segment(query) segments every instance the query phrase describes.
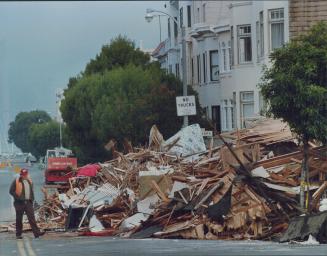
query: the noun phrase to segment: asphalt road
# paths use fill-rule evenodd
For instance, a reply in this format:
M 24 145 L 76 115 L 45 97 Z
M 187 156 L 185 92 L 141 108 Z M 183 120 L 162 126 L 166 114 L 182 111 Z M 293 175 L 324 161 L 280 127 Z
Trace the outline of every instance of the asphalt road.
M 246 255 L 250 256 L 259 255 L 276 255 L 280 256 L 285 255 L 327 255 L 327 246 L 319 245 L 299 245 L 281 244 L 269 242 L 251 241 L 216 241 L 182 240 L 136 239 L 132 240 L 128 239 L 109 238 L 101 237 L 73 237 L 69 234 L 48 234 L 40 239 L 33 239 L 31 235 L 25 235 L 23 240 L 15 240 L 13 235 L 0 236 L 0 256 L 7 256 L 15 255 L 22 256 L 48 256 L 69 255 L 84 256 L 95 255 L 99 256 L 116 255 L 162 255 L 166 256 L 175 255 L 191 256 L 200 255 Z
M 73 233 L 48 233 L 43 237 L 38 239 L 34 239 L 32 233 L 23 233 L 23 240 L 15 240 L 15 233 L 0 233 L 0 256 L 43 256 L 74 255 L 78 256 L 101 255 L 163 255 L 167 256 L 172 255 L 183 255 L 187 256 L 200 255 L 281 255 L 327 255 L 327 245 L 305 245 L 281 244 L 269 242 L 253 241 L 210 241 L 188 240 L 133 239 L 124 239 L 104 237 L 79 237 Z M 15 172 L 0 170 L 0 224 L 4 222 L 14 221 L 15 217 L 14 210 L 12 206 L 12 200 L 8 192 L 10 184 L 15 176 Z M 34 183 L 34 187 L 37 201 L 41 202 L 42 198 L 42 194 L 40 190 L 43 182 L 43 172 L 36 167 L 31 167 L 30 173 Z

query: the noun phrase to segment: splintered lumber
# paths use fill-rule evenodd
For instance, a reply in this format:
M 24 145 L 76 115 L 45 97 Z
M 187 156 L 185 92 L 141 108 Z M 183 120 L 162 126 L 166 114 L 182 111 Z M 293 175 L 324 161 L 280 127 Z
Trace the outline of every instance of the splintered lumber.
M 314 207 L 315 207 L 318 202 L 319 199 L 323 192 L 325 192 L 327 188 L 327 181 L 324 181 L 323 183 L 313 195 L 312 194 L 313 201 L 312 203 Z
M 153 188 L 158 194 L 163 201 L 168 202 L 169 200 L 167 197 L 161 190 L 157 183 L 153 180 L 151 182 L 153 186 Z
M 95 177 L 73 177 L 65 193 L 45 194 L 45 201 L 36 209 L 39 226 L 51 228 L 64 228 L 69 212 L 68 207 L 74 203 L 82 208 L 90 207 L 99 222 L 112 233 L 126 237 L 141 234 L 151 237 L 165 238 L 176 237 L 195 239 L 226 239 L 230 240 L 251 239 L 264 239 L 269 240 L 286 230 L 290 218 L 302 213 L 297 200 L 303 154 L 298 146 L 292 151 L 282 149 L 286 142 L 293 143 L 290 131 L 283 123 L 274 121 L 271 127 L 264 120 L 263 127 L 257 126 L 220 135 L 223 145 L 214 148 L 211 140 L 209 149 L 187 157 L 172 154 L 168 148 L 179 146 L 182 137 L 173 140 L 169 146 L 163 147 L 164 139 L 156 127 L 152 128 L 148 148 L 128 146 L 128 153 L 124 154 L 115 150 L 115 158 L 102 164 Z M 313 211 L 316 211 L 318 202 L 327 189 L 326 173 L 327 163 L 323 147 L 314 147 L 309 150 L 309 181 L 312 186 L 313 197 L 312 204 Z M 86 217 L 79 230 L 92 230 Z M 272 152 L 273 149 L 288 154 Z M 126 222 L 130 221 L 134 222 L 126 227 Z M 115 147 L 115 143 L 111 142 L 111 149 Z
M 210 190 L 200 201 L 194 208 L 196 210 L 201 206 L 202 206 L 203 203 L 218 189 L 223 187 L 224 183 L 225 182 L 219 181 L 216 185 L 211 188 Z

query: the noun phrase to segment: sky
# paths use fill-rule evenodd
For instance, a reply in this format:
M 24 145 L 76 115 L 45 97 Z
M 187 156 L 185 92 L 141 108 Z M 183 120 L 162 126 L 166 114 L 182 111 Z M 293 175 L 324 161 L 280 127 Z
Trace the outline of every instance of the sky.
M 136 46 L 140 46 L 141 39 L 144 49 L 153 49 L 159 44 L 159 24 L 158 19 L 154 19 L 151 23 L 147 23 L 144 18 L 146 9 L 151 8 L 159 10 L 165 10 L 165 1 L 117 1 L 97 2 L 93 1 L 68 2 L 0 2 L 0 146 L 4 147 L 2 143 L 7 135 L 8 123 L 14 120 L 16 114 L 22 111 L 45 110 L 53 117 L 56 113 L 56 91 L 60 88 L 65 88 L 70 77 L 76 76 L 84 69 L 86 64 L 100 52 L 102 45 L 109 43 L 111 39 L 121 34 L 135 41 Z M 162 38 L 166 36 L 166 22 L 161 21 L 163 33 Z

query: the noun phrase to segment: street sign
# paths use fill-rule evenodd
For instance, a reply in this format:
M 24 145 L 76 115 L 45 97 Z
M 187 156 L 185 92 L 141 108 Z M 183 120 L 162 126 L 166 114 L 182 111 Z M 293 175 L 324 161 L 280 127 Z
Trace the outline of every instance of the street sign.
M 196 109 L 195 96 L 180 96 L 176 97 L 177 115 L 178 116 L 183 116 L 196 115 Z

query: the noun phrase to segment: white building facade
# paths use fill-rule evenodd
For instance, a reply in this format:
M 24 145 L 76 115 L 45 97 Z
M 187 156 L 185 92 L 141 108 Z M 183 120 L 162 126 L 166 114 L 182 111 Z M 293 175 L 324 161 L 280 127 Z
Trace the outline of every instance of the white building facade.
M 164 11 L 178 20 L 178 25 L 169 18 L 168 23 L 168 38 L 165 42 L 165 50 L 155 56 L 165 65 L 161 66 L 182 79 L 181 38 L 181 27 L 185 25 L 187 48 L 186 55 L 187 81 L 198 93 L 201 106 L 206 109 L 207 117 L 211 120 L 217 131 L 227 131 L 245 127 L 246 121 L 260 116 L 265 106 L 257 86 L 261 78 L 263 65 L 269 65 L 269 55 L 272 50 L 281 46 L 289 40 L 288 1 L 169 1 Z

